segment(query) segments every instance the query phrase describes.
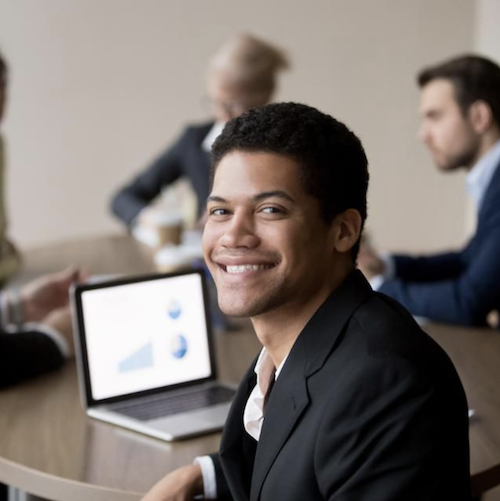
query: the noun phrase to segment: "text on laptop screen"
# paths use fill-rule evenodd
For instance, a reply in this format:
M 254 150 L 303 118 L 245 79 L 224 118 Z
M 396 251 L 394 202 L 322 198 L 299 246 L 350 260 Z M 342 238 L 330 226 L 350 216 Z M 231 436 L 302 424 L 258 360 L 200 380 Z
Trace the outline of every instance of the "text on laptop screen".
M 197 273 L 85 291 L 81 294 L 92 395 L 95 401 L 108 398 L 209 377 L 211 373 L 210 359 L 201 278 Z

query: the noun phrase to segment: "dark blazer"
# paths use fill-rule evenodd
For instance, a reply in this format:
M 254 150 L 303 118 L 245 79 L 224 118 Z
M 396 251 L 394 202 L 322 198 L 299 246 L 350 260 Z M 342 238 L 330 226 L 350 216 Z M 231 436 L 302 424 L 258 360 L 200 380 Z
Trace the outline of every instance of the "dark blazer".
M 278 500 L 295 501 L 440 501 L 447 499 L 470 500 L 468 426 L 467 406 L 463 389 L 452 363 L 442 349 L 419 328 L 407 311 L 389 297 L 373 292 L 359 271 L 355 272 L 320 308 L 297 339 L 269 398 L 260 439 L 258 443 L 245 432 L 242 422 L 243 411 L 256 380 L 252 366 L 241 383 L 224 429 L 219 455 L 214 457 L 216 468 L 219 499 L 274 501 Z
M 379 289 L 403 304 L 412 314 L 447 323 L 482 326 L 486 324 L 486 317 L 493 310 L 500 310 L 500 164 L 494 173 L 478 215 L 477 232 L 462 251 L 445 253 L 424 257 L 414 257 L 403 255 L 395 255 L 396 279 L 385 282 Z
M 12 334 L 0 330 L 0 388 L 8 386 L 60 367 L 63 363 L 64 359 L 58 347 L 50 337 L 42 333 L 34 331 L 25 331 Z
M 186 127 L 179 139 L 131 182 L 117 192 L 112 199 L 111 206 L 112 212 L 120 219 L 129 226 L 141 210 L 150 204 L 153 199 L 158 196 L 163 188 L 179 179 L 185 177 L 189 180 L 196 195 L 198 203 L 198 217 L 203 214 L 209 192 L 210 157 L 208 153 L 202 149 L 203 141 L 215 123 L 211 122 L 200 125 Z

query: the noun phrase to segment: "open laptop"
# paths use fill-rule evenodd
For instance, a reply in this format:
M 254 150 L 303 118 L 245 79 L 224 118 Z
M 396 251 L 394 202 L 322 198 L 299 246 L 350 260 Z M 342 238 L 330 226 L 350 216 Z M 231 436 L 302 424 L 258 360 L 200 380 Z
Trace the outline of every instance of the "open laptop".
M 76 354 L 83 407 L 89 416 L 165 440 L 170 441 L 218 430 L 223 427 L 234 392 L 232 387 L 217 384 L 212 338 L 207 308 L 208 301 L 203 271 L 194 271 L 186 273 L 153 275 L 74 286 L 72 297 Z

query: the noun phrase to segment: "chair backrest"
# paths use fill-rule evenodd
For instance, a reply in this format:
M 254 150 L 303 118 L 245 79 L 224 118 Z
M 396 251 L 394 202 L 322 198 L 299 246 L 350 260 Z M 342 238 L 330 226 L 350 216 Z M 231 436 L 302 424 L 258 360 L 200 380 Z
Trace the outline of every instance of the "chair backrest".
M 481 495 L 495 487 L 500 485 L 500 464 L 498 464 L 484 471 L 477 474 L 472 475 L 471 479 L 471 483 L 472 497 L 475 501 L 481 499 Z

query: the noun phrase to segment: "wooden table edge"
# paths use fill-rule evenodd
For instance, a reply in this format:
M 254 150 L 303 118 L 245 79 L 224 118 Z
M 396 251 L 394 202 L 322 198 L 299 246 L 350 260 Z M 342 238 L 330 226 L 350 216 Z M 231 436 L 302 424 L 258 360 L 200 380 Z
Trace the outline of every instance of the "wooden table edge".
M 99 486 L 68 479 L 53 475 L 30 468 L 0 457 L 0 481 L 7 483 L 12 486 L 34 495 L 56 501 L 87 501 L 91 499 L 94 501 L 138 501 L 144 495 L 139 493 Z

